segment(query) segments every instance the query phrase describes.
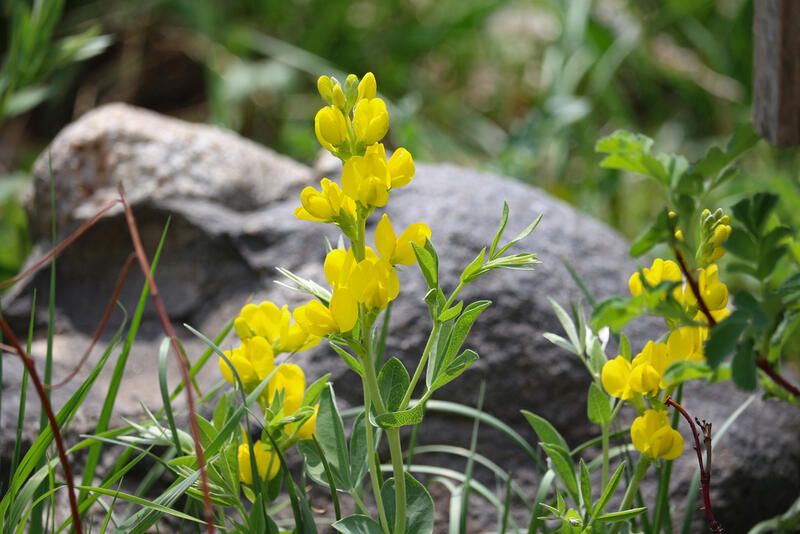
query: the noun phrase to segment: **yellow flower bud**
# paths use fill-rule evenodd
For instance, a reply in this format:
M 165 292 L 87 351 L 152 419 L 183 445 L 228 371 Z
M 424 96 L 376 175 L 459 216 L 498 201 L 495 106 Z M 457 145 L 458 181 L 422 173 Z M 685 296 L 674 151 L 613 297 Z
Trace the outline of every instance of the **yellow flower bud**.
M 326 222 L 339 223 L 343 217 L 354 218 L 356 209 L 354 200 L 346 195 L 337 184 L 327 178 L 323 178 L 320 183 L 321 190 L 319 191 L 310 186 L 305 187 L 301 192 L 300 199 L 302 206 L 295 209 L 295 216 L 300 219 L 318 222 Z
M 340 109 L 333 105 L 322 108 L 315 116 L 315 134 L 320 144 L 329 151 L 334 152 L 347 141 L 348 137 L 347 124 L 345 117 Z M 334 89 L 334 97 L 336 92 Z M 342 89 L 339 89 L 340 94 Z
M 682 281 L 682 275 L 678 264 L 670 260 L 664 260 L 660 258 L 656 258 L 650 268 L 643 268 L 642 272 L 648 285 L 652 287 L 666 281 L 673 282 L 678 282 Z M 643 292 L 644 288 L 639 272 L 635 272 L 629 279 L 628 283 L 630 291 L 633 296 L 637 296 Z
M 625 400 L 632 398 L 633 392 L 630 387 L 629 383 L 631 371 L 631 363 L 621 355 L 605 363 L 601 372 L 601 379 L 604 389 L 610 395 Z
M 381 256 L 392 264 L 412 265 L 417 261 L 411 243 L 423 246 L 431 234 L 430 228 L 424 223 L 415 223 L 411 225 L 398 237 L 395 233 L 387 213 L 383 215 L 377 226 L 375 236 L 376 246 Z
M 269 404 L 274 401 L 276 395 L 282 392 L 283 396 L 283 415 L 288 416 L 293 415 L 301 407 L 306 385 L 304 373 L 301 367 L 295 364 L 285 363 L 279 366 L 268 383 L 266 393 L 266 403 Z
M 368 146 L 379 142 L 387 133 L 389 126 L 389 115 L 384 101 L 379 98 L 360 100 L 354 109 L 353 124 L 357 140 L 364 145 Z
M 319 77 L 317 84 L 318 91 L 323 100 L 327 101 L 328 103 L 332 103 L 332 96 L 333 82 L 329 76 L 323 76 L 325 75 Z
M 338 83 L 332 88 L 332 99 L 333 105 L 337 108 L 341 110 L 345 108 L 346 102 L 346 98 L 342 89 Z
M 378 143 L 367 148 L 365 155 L 352 157 L 345 162 L 342 173 L 342 186 L 346 195 L 366 206 L 383 207 L 388 202 L 391 179 L 388 169 L 383 145 Z
M 713 233 L 710 239 L 710 241 L 713 245 L 718 247 L 722 245 L 729 237 L 732 230 L 732 227 L 726 224 L 718 224 L 714 229 Z
M 235 369 L 245 387 L 253 386 L 266 378 L 274 368 L 274 355 L 271 344 L 263 337 L 256 336 L 242 341 L 240 347 L 224 353 Z M 236 383 L 232 370 L 226 361 L 219 357 L 220 370 L 225 380 L 232 384 Z
M 259 440 L 253 446 L 253 451 L 255 455 L 257 470 L 262 480 L 271 480 L 275 478 L 280 471 L 280 462 L 277 454 Z M 247 485 L 253 485 L 253 472 L 251 462 L 249 446 L 245 439 L 245 443 L 239 445 L 238 450 L 238 460 L 239 474 L 241 482 Z
M 301 440 L 305 440 L 312 439 L 316 431 L 316 422 L 319 409 L 319 405 L 318 404 L 314 406 L 314 411 L 313 415 L 306 420 L 299 428 L 295 434 L 297 438 Z
M 633 445 L 639 452 L 652 459 L 672 460 L 680 456 L 684 447 L 684 442 L 682 436 L 670 426 L 669 419 L 665 411 L 648 410 L 641 416 L 636 418 L 631 426 L 631 437 Z
M 370 100 L 376 98 L 377 86 L 375 77 L 372 72 L 367 72 L 360 82 L 358 88 L 358 100 Z
M 678 241 L 683 241 L 684 237 L 682 232 L 680 229 L 676 229 L 674 233 L 675 239 Z
M 393 153 L 387 164 L 390 180 L 391 189 L 403 187 L 409 183 L 413 178 L 415 173 L 415 163 L 409 151 L 404 148 L 397 148 Z

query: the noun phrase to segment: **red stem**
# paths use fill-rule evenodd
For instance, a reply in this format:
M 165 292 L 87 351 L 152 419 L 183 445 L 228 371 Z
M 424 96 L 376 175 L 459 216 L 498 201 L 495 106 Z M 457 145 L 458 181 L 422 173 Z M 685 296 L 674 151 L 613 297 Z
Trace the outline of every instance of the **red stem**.
M 124 208 L 127 223 L 136 255 L 139 261 L 140 267 L 147 281 L 152 299 L 157 311 L 163 329 L 170 341 L 177 358 L 186 392 L 190 426 L 199 468 L 204 505 L 205 516 L 208 534 L 214 534 L 214 522 L 213 509 L 210 495 L 203 448 L 200 439 L 200 430 L 198 425 L 190 372 L 183 351 L 178 343 L 178 339 L 167 313 L 151 271 L 149 263 L 143 246 L 140 237 L 133 212 L 126 199 L 123 184 L 119 183 L 119 195 Z
M 717 533 L 723 532 L 721 525 L 716 520 L 713 515 L 710 492 L 710 471 L 707 471 L 704 464 L 700 442 L 700 437 L 694 422 L 686 410 L 669 396 L 665 400 L 666 405 L 671 406 L 679 411 L 689 424 L 691 429 L 695 444 L 694 448 L 696 453 L 700 471 L 701 479 L 701 483 L 706 519 L 712 532 Z
M 83 531 L 75 493 L 75 489 L 71 466 L 69 462 L 61 433 L 50 402 L 46 394 L 44 386 L 36 370 L 34 362 L 21 345 L 17 337 L 4 318 L 0 314 L 0 327 L 16 353 L 19 355 L 34 385 L 49 423 L 57 449 L 59 458 L 63 468 L 68 489 L 70 508 L 74 529 L 77 534 L 82 534 Z
M 684 276 L 685 277 L 695 296 L 701 310 L 707 318 L 709 324 L 712 328 L 718 324 L 701 295 L 698 284 L 692 276 L 680 251 L 676 248 L 674 252 Z M 763 356 L 756 359 L 756 366 L 770 377 L 774 382 L 796 397 L 800 398 L 800 388 L 787 381 L 776 369 L 775 370 Z

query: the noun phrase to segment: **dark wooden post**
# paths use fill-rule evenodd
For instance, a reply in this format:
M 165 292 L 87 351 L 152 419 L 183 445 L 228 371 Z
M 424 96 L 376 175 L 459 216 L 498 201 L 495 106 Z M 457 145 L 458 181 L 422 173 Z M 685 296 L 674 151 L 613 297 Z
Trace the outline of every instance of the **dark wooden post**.
M 755 129 L 773 145 L 782 147 L 800 144 L 800 0 L 754 0 L 754 93 L 753 120 Z

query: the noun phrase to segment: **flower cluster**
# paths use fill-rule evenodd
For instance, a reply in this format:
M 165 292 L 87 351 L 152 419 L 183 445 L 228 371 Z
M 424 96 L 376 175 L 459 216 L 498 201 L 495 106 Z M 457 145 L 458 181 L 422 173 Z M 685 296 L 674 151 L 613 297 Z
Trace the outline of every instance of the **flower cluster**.
M 671 285 L 669 294 L 683 309 L 687 317 L 694 318 L 690 324 L 667 321 L 669 332 L 661 342 L 650 340 L 632 360 L 620 355 L 604 364 L 601 374 L 602 385 L 609 395 L 632 403 L 640 414 L 631 428 L 631 436 L 635 448 L 652 459 L 673 459 L 679 455 L 683 445 L 680 435 L 671 427 L 660 402 L 651 402 L 656 409 L 647 409 L 646 399 L 654 401 L 662 395 L 670 395 L 673 386 L 665 378 L 668 368 L 679 361 L 704 362 L 704 343 L 709 336 L 706 312 L 710 312 L 717 322 L 729 315 L 727 286 L 719 279 L 719 265 L 710 262 L 721 257 L 724 252 L 721 246 L 730 234 L 727 216 L 722 216 L 720 212 L 712 214 L 706 209 L 701 227 L 701 243 L 697 257 L 709 260 L 695 272 L 696 289 L 684 279 L 678 262 L 660 258 L 655 259 L 650 267 L 634 273 L 629 279 L 628 283 L 631 294 L 636 297 L 663 284 Z M 700 304 L 694 290 L 698 290 L 706 310 Z
M 321 180 L 319 189 L 310 186 L 303 189 L 295 215 L 299 219 L 336 225 L 350 242 L 350 247 L 329 250 L 324 262 L 324 275 L 331 289 L 314 293 L 315 298 L 290 311 L 288 306 L 279 307 L 271 302 L 245 305 L 233 324 L 242 344 L 220 359 L 220 372 L 228 382 L 235 383 L 234 370 L 246 391 L 251 391 L 269 377 L 269 382 L 258 400 L 265 412 L 284 423 L 279 426 L 289 439 L 275 441 L 287 446 L 299 439 L 310 439 L 314 432 L 318 406 L 310 406 L 305 398 L 306 382 L 302 368 L 289 362 L 276 366 L 275 358 L 282 353 L 295 353 L 314 347 L 323 337 L 340 336 L 355 338 L 355 331 L 368 329 L 377 314 L 399 295 L 400 283 L 396 267 L 416 263 L 413 245 L 423 246 L 431 235 L 430 227 L 420 222 L 412 224 L 397 234 L 387 213 L 382 214 L 375 231 L 373 248 L 366 244 L 366 221 L 376 208 L 385 208 L 392 190 L 406 186 L 414 178 L 415 166 L 411 153 L 399 147 L 388 158 L 382 140 L 388 131 L 389 116 L 385 102 L 378 97 L 375 77 L 369 72 L 359 81 L 355 75 L 349 75 L 343 85 L 325 75 L 318 80 L 319 93 L 327 103 L 315 116 L 315 131 L 320 144 L 343 161 L 341 185 L 326 177 Z M 267 481 L 280 472 L 276 456 L 270 445 L 259 440 L 252 446 L 259 475 Z M 246 440 L 238 448 L 240 479 L 246 484 L 252 484 L 251 446 Z

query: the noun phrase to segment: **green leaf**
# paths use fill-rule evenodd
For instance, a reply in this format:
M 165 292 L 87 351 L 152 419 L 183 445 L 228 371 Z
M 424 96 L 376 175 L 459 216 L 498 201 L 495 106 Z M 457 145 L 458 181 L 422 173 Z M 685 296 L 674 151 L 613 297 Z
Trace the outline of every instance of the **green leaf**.
M 407 472 L 405 476 L 406 498 L 406 533 L 415 534 L 429 534 L 433 532 L 434 520 L 434 503 L 426 488 Z M 388 523 L 393 526 L 395 517 L 395 481 L 393 478 L 386 481 L 381 489 L 381 493 L 386 513 Z
M 539 440 L 544 443 L 557 445 L 565 450 L 569 450 L 566 440 L 562 436 L 547 420 L 529 411 L 523 410 L 522 414 L 533 428 L 536 433 Z
M 580 488 L 583 505 L 583 509 L 588 510 L 592 510 L 591 482 L 588 469 L 582 457 L 579 462 L 580 472 Z
M 622 130 L 618 130 L 612 134 L 599 140 L 595 147 L 596 152 L 608 154 L 600 163 L 601 168 L 619 170 L 641 174 L 655 179 L 666 187 L 670 187 L 670 174 L 661 162 L 650 154 L 653 143 L 652 139 L 640 134 L 636 134 Z
M 350 466 L 351 480 L 357 488 L 367 471 L 369 456 L 373 451 L 368 450 L 366 436 L 366 427 L 368 426 L 374 437 L 377 431 L 375 427 L 366 423 L 366 419 L 363 411 L 354 419 L 350 441 Z
M 489 253 L 489 257 L 492 258 L 494 257 L 496 249 L 503 234 L 507 224 L 509 215 L 509 208 L 508 204 L 505 200 L 503 204 L 503 208 L 500 225 L 498 229 L 493 240 Z
M 380 394 L 385 406 L 386 410 L 392 412 L 397 411 L 405 394 L 410 382 L 410 377 L 408 371 L 399 359 L 392 357 L 384 365 L 379 374 L 378 379 Z
M 369 517 L 364 515 L 352 515 L 334 523 L 330 526 L 338 532 L 345 534 L 384 534 L 381 526 L 376 521 Z
M 602 513 L 611 498 L 615 492 L 622 476 L 626 463 L 623 461 L 610 478 L 600 497 L 595 505 L 592 515 L 595 516 Z
M 732 377 L 735 384 L 742 390 L 751 391 L 755 390 L 757 386 L 757 375 L 754 351 L 753 339 L 749 339 L 739 345 L 733 358 L 732 365 Z
M 322 391 L 326 386 L 331 374 L 327 373 L 315 381 L 306 389 L 303 400 L 302 406 L 313 406 L 317 401 Z
M 705 353 L 707 362 L 712 368 L 716 368 L 727 356 L 733 352 L 738 342 L 740 336 L 748 325 L 747 319 L 742 315 L 738 310 L 711 329 L 709 338 L 705 346 Z
M 469 304 L 461 315 L 456 321 L 451 332 L 447 342 L 447 347 L 443 358 L 437 359 L 434 371 L 434 377 L 438 377 L 440 371 L 449 364 L 461 348 L 472 326 L 479 316 L 487 307 L 491 305 L 491 301 L 485 300 L 481 300 Z
M 697 161 L 693 166 L 693 170 L 703 176 L 711 178 L 718 178 L 724 170 L 739 157 L 757 143 L 759 138 L 753 129 L 750 123 L 743 123 L 737 127 L 735 132 L 730 139 L 727 144 L 724 151 L 717 147 L 712 147 L 701 160 Z
M 417 425 L 422 422 L 424 415 L 424 403 L 420 402 L 413 407 L 406 410 L 386 413 L 377 416 L 375 420 L 378 425 L 384 428 L 395 428 L 405 426 Z
M 553 299 L 548 297 L 549 302 L 556 315 L 570 342 L 573 345 L 575 354 L 582 354 L 584 348 L 581 343 L 574 322 L 569 314 Z
M 434 254 L 432 254 L 428 247 L 429 240 L 427 240 L 425 246 L 421 247 L 413 242 L 411 244 L 414 252 L 417 259 L 417 263 L 429 288 L 438 288 L 438 261 Z
M 577 355 L 581 354 L 575 350 L 577 349 L 567 340 L 559 335 L 547 332 L 549 333 L 543 333 L 543 337 L 555 345 L 564 350 L 571 353 Z
M 606 425 L 611 419 L 611 408 L 608 397 L 595 382 L 592 382 L 589 387 L 587 403 L 587 411 L 589 420 L 593 423 L 599 425 Z
M 363 370 L 361 365 L 359 361 L 345 349 L 336 343 L 330 340 L 329 344 L 340 357 L 341 357 L 351 370 L 355 371 L 358 375 L 363 377 Z
M 479 271 L 483 264 L 485 258 L 486 250 L 485 246 L 472 261 L 463 271 L 459 279 L 464 283 L 468 282 L 474 279 L 475 273 Z
M 596 520 L 604 522 L 616 522 L 623 521 L 631 519 L 637 516 L 648 509 L 645 507 L 636 508 L 627 510 L 608 513 L 597 516 Z
M 459 301 L 457 304 L 444 311 L 440 314 L 438 318 L 439 322 L 446 322 L 450 320 L 454 319 L 460 314 L 463 307 L 463 301 Z
M 335 395 L 332 387 L 329 383 L 326 388 L 322 390 L 317 417 L 315 434 L 333 473 L 336 487 L 346 489 L 352 489 L 354 484 L 350 477 L 350 463 L 342 420 L 336 405 Z
M 464 372 L 479 359 L 478 354 L 471 350 L 467 349 L 446 365 L 445 369 L 440 373 L 434 382 L 430 387 L 431 390 L 436 390 L 442 387 L 456 378 Z
M 747 231 L 740 227 L 734 226 L 728 240 L 723 245 L 724 248 L 735 256 L 751 261 L 758 256 L 758 246 Z
M 675 386 L 688 380 L 699 379 L 710 379 L 714 374 L 711 368 L 705 362 L 683 360 L 672 363 L 662 377 L 668 386 Z
M 629 252 L 632 257 L 639 257 L 647 252 L 656 245 L 660 243 L 668 242 L 673 235 L 670 231 L 669 219 L 666 209 L 657 217 L 655 222 L 646 230 L 634 240 Z
M 555 444 L 543 443 L 539 444 L 544 450 L 550 460 L 553 469 L 577 506 L 580 502 L 580 498 L 578 484 L 573 464 L 568 449 Z

